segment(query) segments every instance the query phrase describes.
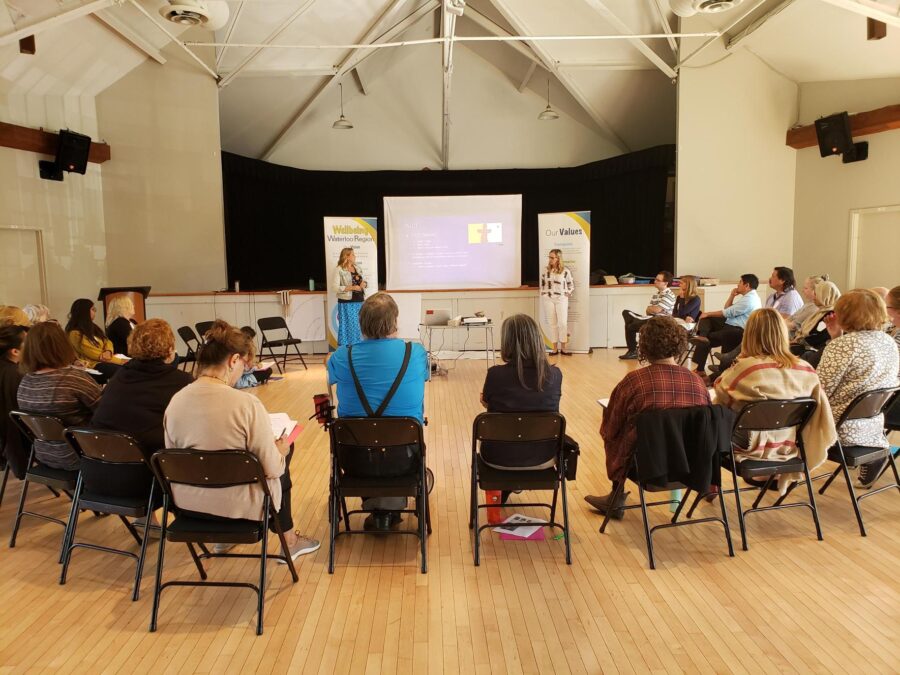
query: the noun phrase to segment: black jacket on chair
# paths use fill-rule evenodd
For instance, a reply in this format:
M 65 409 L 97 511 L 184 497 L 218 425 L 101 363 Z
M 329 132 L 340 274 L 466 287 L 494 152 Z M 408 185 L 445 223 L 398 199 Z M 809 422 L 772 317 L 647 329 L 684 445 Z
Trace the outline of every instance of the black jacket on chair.
M 681 483 L 698 492 L 705 493 L 712 484 L 720 485 L 719 457 L 730 452 L 732 430 L 736 414 L 723 406 L 711 405 L 653 411 L 640 414 L 636 420 L 637 434 L 636 454 L 641 481 L 657 485 L 665 485 L 671 482 Z

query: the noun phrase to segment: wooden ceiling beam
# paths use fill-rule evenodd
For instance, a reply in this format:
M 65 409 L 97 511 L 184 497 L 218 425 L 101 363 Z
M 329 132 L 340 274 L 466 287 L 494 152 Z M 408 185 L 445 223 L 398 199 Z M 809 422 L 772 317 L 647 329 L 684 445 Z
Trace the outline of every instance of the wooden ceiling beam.
M 59 134 L 9 123 L 0 122 L 0 146 L 15 149 L 33 152 L 46 155 L 56 156 Z M 111 149 L 109 145 L 92 140 L 89 153 L 88 162 L 99 164 L 108 161 L 111 157 Z
M 849 116 L 853 138 L 886 131 L 900 129 L 900 104 L 897 104 L 870 111 L 854 114 Z M 786 137 L 786 145 L 796 149 L 814 147 L 818 145 L 814 124 L 807 125 L 788 130 Z

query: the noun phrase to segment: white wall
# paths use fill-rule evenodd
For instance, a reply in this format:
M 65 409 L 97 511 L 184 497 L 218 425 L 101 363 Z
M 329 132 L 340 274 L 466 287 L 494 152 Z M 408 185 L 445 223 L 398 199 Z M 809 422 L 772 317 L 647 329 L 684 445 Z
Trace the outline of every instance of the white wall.
M 223 202 L 218 111 L 218 88 L 211 76 L 175 48 L 165 49 L 166 65 L 147 60 L 97 96 L 97 113 L 100 135 L 112 146 L 112 159 L 103 166 L 103 192 L 108 250 L 108 281 L 110 285 L 151 285 L 156 292 L 182 292 L 216 290 L 226 287 Z
M 332 131 L 331 124 L 340 114 L 337 88 L 320 98 L 268 159 L 274 163 L 316 170 L 440 169 L 442 86 L 440 50 L 425 46 L 400 49 L 371 81 L 366 82 L 368 95 L 361 95 L 350 77 L 345 78 L 344 95 L 345 116 L 355 125 L 353 131 Z M 574 166 L 621 154 L 594 129 L 563 113 L 555 122 L 537 120 L 547 101 L 527 87 L 521 94 L 506 75 L 463 45 L 455 46 L 451 101 L 450 169 L 525 168 Z M 246 84 L 237 81 L 225 89 L 222 97 L 238 95 L 241 87 L 256 87 L 249 77 Z M 408 86 L 409 82 L 420 83 L 415 89 Z M 223 149 L 232 147 L 225 138 Z M 235 140 L 236 151 L 243 147 Z
M 39 159 L 53 159 L 30 152 L 0 148 L 0 227 L 42 230 L 49 305 L 54 316 L 64 319 L 73 299 L 80 297 L 94 297 L 106 279 L 106 246 L 100 165 L 89 163 L 86 175 L 66 174 L 63 182 L 43 180 L 39 177 L 38 164 Z M 28 94 L 0 77 L 0 120 L 31 127 L 44 127 L 53 131 L 67 127 L 97 138 L 97 125 L 93 97 Z M 0 287 L 0 304 L 4 301 L 4 289 Z M 35 296 L 30 302 L 38 303 L 41 299 Z
M 747 50 L 739 50 L 725 57 L 713 47 L 702 58 L 680 72 L 678 90 L 678 156 L 676 270 L 678 274 L 697 273 L 731 279 L 744 272 L 753 272 L 766 279 L 774 265 L 790 264 L 793 258 L 793 231 L 796 152 L 785 145 L 785 133 L 797 120 L 797 85 L 771 68 Z
M 828 272 L 841 289 L 847 288 L 848 247 L 851 210 L 900 204 L 900 129 L 854 139 L 869 141 L 869 158 L 865 161 L 844 165 L 838 156 L 821 158 L 817 146 L 797 151 L 796 194 L 794 240 L 794 265 L 798 277 Z M 819 117 L 840 111 L 861 112 L 900 102 L 900 78 L 886 79 L 807 83 L 800 85 L 800 123 L 809 124 Z M 896 260 L 898 251 L 886 247 L 884 257 Z M 896 273 L 894 284 L 900 283 L 900 272 Z

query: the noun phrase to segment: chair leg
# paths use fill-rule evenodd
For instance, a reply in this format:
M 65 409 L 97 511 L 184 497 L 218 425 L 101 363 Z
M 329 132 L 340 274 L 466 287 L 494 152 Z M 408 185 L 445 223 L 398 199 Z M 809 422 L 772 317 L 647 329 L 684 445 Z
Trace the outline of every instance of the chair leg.
M 565 476 L 561 475 L 560 488 L 562 496 L 562 500 L 565 549 L 566 557 L 566 563 L 571 566 L 572 563 L 571 551 L 569 513 L 568 511 L 567 492 L 565 482 Z
M 162 579 L 162 575 L 164 560 L 164 554 L 167 532 L 168 502 L 168 496 L 164 496 L 162 517 L 160 525 L 161 529 L 156 574 L 155 572 L 154 594 L 151 613 L 151 621 L 149 629 L 150 632 L 156 632 L 157 628 L 157 621 L 160 602 Z
M 757 497 L 752 504 L 751 509 L 755 509 L 759 507 L 759 505 L 763 499 L 768 493 L 769 488 L 775 478 L 775 474 L 768 476 L 766 482 L 760 491 Z
M 650 569 L 655 569 L 655 564 L 652 540 L 652 535 L 650 529 L 644 491 L 641 483 L 638 481 L 638 488 L 643 521 L 644 530 L 647 548 L 649 564 Z
M 328 573 L 333 575 L 335 564 L 335 543 L 338 525 L 337 521 L 338 517 L 339 497 L 333 485 L 329 505 L 329 511 L 331 515 L 331 520 L 329 524 L 329 554 Z
M 841 468 L 839 465 L 829 477 L 820 489 L 818 493 L 823 496 L 825 492 L 832 483 L 841 472 Z M 842 455 L 842 448 L 838 446 L 841 450 Z
M 343 513 L 343 517 L 345 525 L 345 530 L 348 531 L 351 529 L 349 517 L 349 510 L 347 506 L 346 499 L 345 497 L 341 496 L 340 501 L 340 506 Z
M 774 503 L 773 506 L 780 506 L 787 498 L 791 493 L 799 484 L 797 481 L 793 481 L 788 487 L 784 494 L 779 497 Z
M 558 487 L 553 490 L 553 496 L 551 504 L 550 517 L 550 522 L 555 522 L 556 511 L 558 496 L 558 492 L 559 488 Z
M 695 498 L 690 508 L 689 509 L 686 517 L 689 519 L 692 518 L 693 515 L 703 496 L 705 496 L 700 493 L 698 493 Z
M 80 475 L 74 497 L 70 517 L 65 530 L 61 563 L 62 563 L 62 568 L 59 581 L 59 585 L 65 585 L 69 566 L 73 550 L 73 546 L 80 513 L 79 505 L 82 486 Z
M 151 485 L 150 495 L 148 499 L 147 512 L 139 557 L 136 563 L 136 572 L 132 600 L 135 601 L 139 600 L 140 589 L 146 555 L 150 536 L 150 531 L 153 512 L 152 507 L 155 488 L 155 479 Z
M 898 473 L 898 468 L 897 468 L 893 453 L 889 450 L 888 453 L 888 459 L 892 469 L 895 479 L 895 485 L 899 491 L 900 489 L 900 473 Z
M 737 465 L 735 459 L 732 447 L 731 456 L 731 471 L 733 480 L 734 492 L 741 536 L 742 544 L 742 550 L 747 551 L 748 547 L 745 525 L 744 514 L 742 508 L 740 496 L 740 487 L 736 470 Z
M 427 509 L 426 505 L 427 499 L 427 488 L 424 463 L 422 465 L 420 480 L 420 497 L 418 500 L 418 526 L 420 543 L 421 569 L 422 574 L 427 574 L 426 531 L 426 527 Z
M 24 509 L 24 505 L 29 483 L 27 476 L 23 483 L 18 506 L 9 545 L 10 548 L 15 548 L 17 535 L 22 517 L 22 513 Z
M 266 582 L 266 573 L 268 534 L 269 530 L 270 508 L 269 498 L 267 495 L 264 499 L 263 511 L 265 515 L 263 520 L 262 527 L 259 586 L 257 591 L 258 595 L 258 608 L 257 635 L 263 635 L 264 602 Z M 290 556 L 289 552 L 285 551 L 286 558 Z
M 296 352 L 300 359 L 301 364 L 303 365 L 305 370 L 308 370 L 308 367 L 306 363 L 302 353 L 299 349 L 298 345 L 294 344 L 293 346 Z
M 430 497 L 426 488 L 425 497 L 426 520 L 427 534 L 430 536 L 432 533 L 431 514 L 430 501 Z
M 842 452 L 841 451 L 840 462 L 840 468 L 844 474 L 852 504 L 858 524 L 861 536 L 865 537 L 867 534 L 864 524 L 858 499 L 853 486 L 851 476 Z
M 130 521 L 125 517 L 120 515 L 119 517 L 131 535 L 140 547 L 143 543 L 143 541 L 138 533 L 136 529 Z
M 202 581 L 207 579 L 207 574 L 198 555 L 191 542 L 187 542 L 186 545 L 188 547 L 191 557 L 197 568 Z
M 804 454 L 803 457 L 803 466 L 812 513 L 816 531 L 817 540 L 822 541 L 823 539 L 817 507 L 815 500 L 814 492 L 808 466 Z
M 473 463 L 470 474 L 471 478 L 470 483 L 470 512 L 469 527 L 471 530 L 474 526 L 475 520 L 475 511 L 477 510 L 476 487 L 474 480 L 474 476 L 475 468 Z
M 3 472 L 2 484 L 0 484 L 0 506 L 2 506 L 3 497 L 4 497 L 10 471 L 10 467 L 8 461 L 7 462 Z
M 613 486 L 612 495 L 609 503 L 613 505 L 617 503 L 618 499 L 624 488 L 624 478 L 623 480 L 614 482 Z M 600 534 L 604 533 L 611 516 L 613 509 L 608 508 L 605 515 L 602 523 L 599 529 Z
M 688 488 L 681 497 L 678 505 L 671 519 L 671 523 L 676 523 L 679 516 L 683 508 L 686 503 L 691 490 L 692 489 Z M 698 491 L 698 498 L 695 500 L 694 504 L 695 506 L 700 497 L 700 493 Z
M 62 564 L 65 555 L 74 534 L 72 524 L 77 522 L 79 511 L 76 504 L 80 501 L 80 496 L 82 485 L 82 480 L 80 472 L 79 474 L 74 495 L 71 495 L 72 503 L 70 514 L 65 526 L 58 564 Z
M 725 501 L 724 491 L 722 489 L 720 484 L 718 494 L 720 503 L 722 518 L 724 523 L 725 535 L 727 543 L 729 556 L 734 557 L 734 551 Z
M 474 563 L 476 567 L 480 565 L 480 541 L 479 518 L 479 510 L 477 507 L 477 496 L 476 491 L 478 482 L 477 467 L 473 459 L 472 478 L 473 502 L 473 519 L 474 541 Z

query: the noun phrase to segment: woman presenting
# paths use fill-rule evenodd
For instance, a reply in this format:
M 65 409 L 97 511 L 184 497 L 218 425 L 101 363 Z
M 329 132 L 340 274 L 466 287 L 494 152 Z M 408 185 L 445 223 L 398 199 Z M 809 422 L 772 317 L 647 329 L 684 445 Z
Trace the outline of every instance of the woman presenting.
M 540 289 L 544 318 L 550 329 L 549 333 L 553 346 L 551 355 L 561 354 L 570 355 L 566 348 L 568 333 L 568 301 L 574 290 L 574 282 L 572 273 L 563 265 L 561 257 L 562 253 L 560 249 L 552 249 L 549 253 L 548 266 L 542 271 Z
M 362 272 L 356 263 L 354 248 L 348 247 L 341 250 L 337 266 L 335 270 L 333 284 L 336 290 L 338 305 L 338 345 L 351 345 L 363 341 L 359 323 L 359 314 L 364 298 L 364 290 L 367 286 L 367 282 L 363 279 Z

